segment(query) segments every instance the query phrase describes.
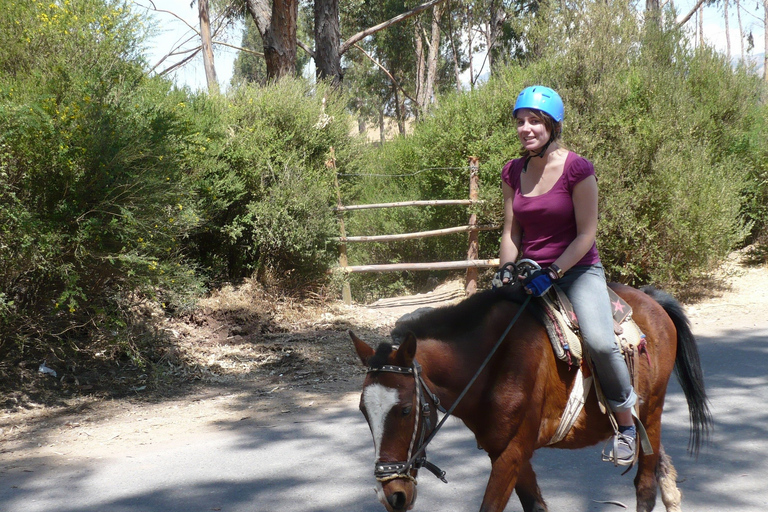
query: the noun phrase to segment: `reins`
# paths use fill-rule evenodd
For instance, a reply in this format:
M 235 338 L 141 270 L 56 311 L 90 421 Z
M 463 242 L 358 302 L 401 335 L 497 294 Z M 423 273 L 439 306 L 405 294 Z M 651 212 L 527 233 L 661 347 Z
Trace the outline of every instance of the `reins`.
M 386 479 L 399 478 L 414 479 L 407 472 L 413 467 L 425 467 L 446 484 L 445 473 L 434 465 L 426 461 L 426 457 L 421 457 L 425 449 L 459 404 L 487 365 L 525 309 L 531 299 L 531 295 L 528 295 L 517 312 L 468 383 L 431 433 L 420 445 L 405 464 L 397 463 L 386 463 L 391 469 Z M 415 368 L 410 372 L 405 372 L 397 370 L 383 370 L 387 371 L 395 371 L 399 373 L 413 373 L 416 380 L 416 387 L 424 386 L 436 403 L 436 408 L 440 404 L 436 396 L 428 389 L 418 373 L 418 363 L 414 362 Z M 380 466 L 385 464 L 376 464 Z

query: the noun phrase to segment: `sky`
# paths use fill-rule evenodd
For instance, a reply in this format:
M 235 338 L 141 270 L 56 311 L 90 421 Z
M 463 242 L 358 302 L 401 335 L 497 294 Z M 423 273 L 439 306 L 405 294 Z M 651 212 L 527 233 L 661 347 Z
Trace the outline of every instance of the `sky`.
M 162 12 L 155 12 L 145 9 L 153 3 L 158 10 L 170 11 L 182 18 L 195 29 L 199 29 L 197 4 L 191 5 L 192 0 L 134 0 L 135 9 L 139 12 L 147 12 L 157 23 L 159 33 L 150 41 L 149 60 L 152 66 L 166 55 L 180 42 L 192 36 L 197 37 L 194 31 L 182 21 L 170 14 Z M 755 47 L 749 54 L 761 63 L 764 50 L 764 39 L 763 14 L 756 0 L 742 0 L 742 24 L 745 34 L 753 30 Z M 722 53 L 726 52 L 726 34 L 721 0 L 721 5 L 704 8 L 704 29 L 705 39 Z M 202 58 L 199 54 L 194 60 L 172 75 L 173 79 L 181 86 L 189 86 L 193 91 L 207 88 Z M 218 81 L 222 90 L 226 90 L 232 77 L 234 61 L 238 51 L 222 45 L 214 45 L 214 60 Z M 732 57 L 739 58 L 741 54 L 741 48 L 739 44 L 739 32 L 735 6 L 735 0 L 730 0 L 729 21 Z M 688 13 L 697 0 L 669 0 L 674 2 L 681 18 Z M 241 36 L 242 24 L 230 30 L 225 41 L 238 46 Z M 180 59 L 180 57 L 170 57 L 158 67 L 157 71 L 165 70 L 169 63 Z M 695 16 L 685 25 L 693 33 L 695 29 Z M 482 56 L 478 56 L 476 66 L 482 62 Z M 195 42 L 186 46 L 194 46 Z
M 764 19 L 761 2 L 757 0 L 741 0 L 741 17 L 744 36 L 752 30 L 755 48 L 749 53 L 753 56 L 759 56 L 761 61 L 764 53 Z M 722 1 L 716 6 L 704 7 L 704 34 L 707 41 L 724 54 L 726 53 L 726 34 Z M 735 0 L 730 0 L 729 5 L 729 27 L 732 57 L 741 57 L 741 51 L 738 20 Z M 695 0 L 673 0 L 681 19 L 697 4 Z M 696 25 L 695 16 L 687 22 L 686 27 L 693 31 Z
M 148 61 L 152 67 L 180 43 L 193 36 L 193 40 L 186 44 L 187 49 L 199 45 L 199 37 L 191 27 L 199 31 L 198 7 L 196 2 L 191 6 L 192 0 L 133 0 L 136 13 L 147 13 L 156 23 L 158 34 L 150 40 Z M 193 91 L 207 88 L 206 78 L 201 55 L 199 54 L 179 71 L 173 72 L 170 76 L 181 86 L 189 86 Z M 214 44 L 214 61 L 218 81 L 222 90 L 227 90 L 233 73 L 233 65 L 238 51 L 226 46 Z M 242 24 L 238 24 L 234 29 L 230 29 L 224 41 L 230 44 L 239 45 L 242 32 Z M 170 56 L 155 71 L 160 72 L 173 63 L 183 59 L 183 56 Z M 164 12 L 158 11 L 170 11 L 177 16 Z M 157 11 L 151 9 L 153 4 Z

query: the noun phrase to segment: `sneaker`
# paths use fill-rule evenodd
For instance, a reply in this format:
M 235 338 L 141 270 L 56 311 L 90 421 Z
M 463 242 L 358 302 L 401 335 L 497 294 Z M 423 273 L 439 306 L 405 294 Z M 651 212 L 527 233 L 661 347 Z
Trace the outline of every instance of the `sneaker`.
M 626 466 L 631 465 L 634 461 L 636 453 L 636 433 L 631 431 L 626 433 L 618 433 L 609 443 L 613 444 L 613 447 L 607 455 L 603 449 L 603 461 L 612 462 L 618 466 Z

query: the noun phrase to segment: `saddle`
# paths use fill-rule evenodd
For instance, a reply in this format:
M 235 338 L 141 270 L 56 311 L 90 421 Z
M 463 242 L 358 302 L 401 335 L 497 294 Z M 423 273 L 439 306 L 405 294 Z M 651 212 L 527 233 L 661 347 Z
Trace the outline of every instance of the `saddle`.
M 615 430 L 618 428 L 595 374 L 592 370 L 588 355 L 582 342 L 578 320 L 571 303 L 563 291 L 554 284 L 549 292 L 542 296 L 533 310 L 546 329 L 555 354 L 558 359 L 578 368 L 573 387 L 557 430 L 548 445 L 561 441 L 572 427 L 581 411 L 593 384 L 596 390 L 599 406 L 604 414 L 608 413 Z M 614 333 L 627 363 L 632 384 L 635 385 L 637 374 L 635 363 L 636 355 L 641 354 L 645 355 L 650 365 L 650 358 L 647 349 L 645 336 L 632 318 L 632 307 L 609 287 L 608 292 L 611 303 L 614 322 Z M 646 454 L 652 453 L 649 441 L 639 418 L 637 422 L 639 436 Z
M 581 366 L 584 353 L 582 345 L 579 322 L 572 305 L 564 292 L 554 284 L 548 293 L 542 296 L 538 302 L 537 316 L 546 329 L 550 339 L 556 357 L 572 366 Z M 632 318 L 632 310 L 630 305 L 619 296 L 609 286 L 608 293 L 611 304 L 614 323 L 614 333 L 624 354 L 636 350 L 647 355 L 644 335 Z

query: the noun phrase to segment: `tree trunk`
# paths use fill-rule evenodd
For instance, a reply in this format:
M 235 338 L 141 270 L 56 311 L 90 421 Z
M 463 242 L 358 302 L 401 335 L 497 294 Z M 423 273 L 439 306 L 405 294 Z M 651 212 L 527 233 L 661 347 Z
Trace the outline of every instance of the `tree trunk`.
M 730 66 L 731 60 L 731 46 L 730 41 L 729 18 L 729 5 L 728 0 L 724 0 L 724 20 L 725 26 L 726 48 L 726 56 Z
M 740 0 L 736 0 L 736 8 L 739 31 L 740 50 L 741 58 L 742 65 L 746 63 L 745 59 L 744 40 L 743 23 L 742 25 Z
M 437 67 L 439 55 L 440 39 L 440 22 L 443 10 L 443 5 L 436 5 L 433 9 L 433 15 L 431 31 L 431 40 L 426 65 L 427 65 L 424 92 L 424 100 L 421 104 L 422 110 L 426 111 L 430 109 L 434 101 L 434 90 L 437 77 Z
M 399 133 L 404 136 L 406 132 L 405 127 L 405 109 L 404 100 L 401 100 L 398 88 L 393 84 L 394 97 L 395 101 L 396 115 L 396 119 Z
M 499 63 L 500 63 L 496 56 L 498 46 L 498 42 L 502 33 L 503 25 L 506 20 L 506 13 L 501 1 L 493 0 L 491 4 L 490 20 L 487 33 L 487 44 L 489 69 L 492 75 L 494 74 Z
M 764 32 L 764 81 L 768 84 L 768 28 Z M 764 27 L 768 27 L 768 4 L 768 0 L 763 0 L 764 12 Z
M 316 76 L 320 79 L 330 79 L 334 85 L 340 85 L 343 79 L 343 70 L 341 65 L 340 44 L 340 22 L 338 0 L 314 0 L 314 29 Z
M 435 83 L 437 79 L 437 64 L 439 55 L 440 37 L 440 22 L 443 10 L 442 5 L 437 5 L 432 9 L 433 13 L 430 37 L 428 43 L 428 54 L 425 58 L 422 34 L 426 40 L 426 37 L 419 19 L 415 24 L 416 28 L 417 80 L 417 90 L 416 97 L 418 106 L 422 112 L 427 112 L 431 107 L 433 100 Z
M 414 22 L 414 36 L 416 59 L 416 87 L 415 96 L 419 107 L 425 104 L 424 99 L 425 87 L 425 70 L 426 66 L 425 61 L 423 38 L 423 29 L 420 16 Z M 417 109 L 417 116 L 419 112 Z
M 659 0 L 646 0 L 646 14 L 647 20 L 653 23 L 656 27 L 661 28 L 661 15 L 660 4 Z
M 472 20 L 471 11 L 471 7 L 467 6 L 465 13 L 465 17 L 467 29 L 468 58 L 469 60 L 469 69 L 470 89 L 474 90 L 474 81 L 475 83 L 473 60 L 473 48 L 474 44 L 473 40 L 472 27 L 471 18 Z
M 296 67 L 297 33 L 298 0 L 254 0 L 247 0 L 247 8 L 253 19 L 262 38 L 266 63 L 268 80 L 275 81 L 285 76 L 294 76 Z
M 202 43 L 202 50 L 204 66 L 209 94 L 218 94 L 219 90 L 214 63 L 214 58 L 212 50 L 212 44 L 210 23 L 209 8 L 208 0 L 198 0 L 200 27 L 200 31 Z

